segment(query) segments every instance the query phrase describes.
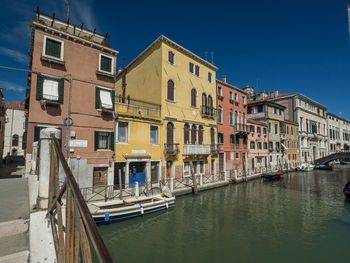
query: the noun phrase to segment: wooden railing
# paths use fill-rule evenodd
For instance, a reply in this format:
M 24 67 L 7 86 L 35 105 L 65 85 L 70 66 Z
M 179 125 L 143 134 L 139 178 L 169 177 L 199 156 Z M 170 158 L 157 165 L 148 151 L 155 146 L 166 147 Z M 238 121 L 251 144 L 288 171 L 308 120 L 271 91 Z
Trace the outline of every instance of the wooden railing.
M 50 148 L 50 175 L 49 198 L 49 208 L 47 216 L 50 220 L 56 253 L 57 263 L 65 262 L 67 263 L 74 262 L 92 262 L 92 257 L 91 252 L 90 241 L 100 262 L 113 262 L 88 208 L 79 189 L 78 185 L 63 155 L 57 139 L 51 134 L 52 140 Z M 59 163 L 61 163 L 65 177 L 65 181 L 62 187 L 59 186 Z M 65 224 L 63 220 L 62 211 L 63 203 L 62 198 L 65 193 L 66 201 Z

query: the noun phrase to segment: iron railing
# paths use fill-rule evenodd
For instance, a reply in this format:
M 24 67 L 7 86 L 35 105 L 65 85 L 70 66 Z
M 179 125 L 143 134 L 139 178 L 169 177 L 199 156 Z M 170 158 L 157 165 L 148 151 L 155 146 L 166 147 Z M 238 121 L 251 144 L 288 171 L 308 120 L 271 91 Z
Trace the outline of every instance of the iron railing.
M 167 143 L 163 145 L 165 146 L 165 149 L 164 150 L 166 155 L 177 155 L 179 152 L 179 144 L 177 143 Z
M 202 117 L 211 118 L 215 118 L 216 112 L 214 108 L 213 107 L 205 106 L 207 105 L 202 105 L 201 107 L 201 111 Z
M 91 243 L 100 262 L 113 262 L 109 253 L 81 193 L 77 183 L 63 155 L 57 139 L 51 134 L 52 141 L 50 148 L 50 176 L 49 199 L 49 208 L 47 216 L 49 217 L 52 230 L 57 261 L 58 263 L 65 262 L 92 262 Z M 61 164 L 65 175 L 65 183 L 60 188 L 59 179 L 59 164 Z M 62 214 L 62 207 L 63 205 L 62 198 L 65 193 L 66 197 L 66 202 L 65 225 Z
M 248 129 L 248 125 L 241 123 L 235 123 L 234 126 L 235 133 L 249 133 Z

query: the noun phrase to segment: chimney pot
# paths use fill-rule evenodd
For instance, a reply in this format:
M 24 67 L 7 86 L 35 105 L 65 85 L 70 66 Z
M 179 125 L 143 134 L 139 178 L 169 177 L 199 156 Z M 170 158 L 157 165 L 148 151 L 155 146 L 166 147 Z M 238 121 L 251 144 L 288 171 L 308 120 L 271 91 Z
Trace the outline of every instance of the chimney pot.
M 227 78 L 225 77 L 227 76 L 222 76 L 222 81 L 226 83 Z

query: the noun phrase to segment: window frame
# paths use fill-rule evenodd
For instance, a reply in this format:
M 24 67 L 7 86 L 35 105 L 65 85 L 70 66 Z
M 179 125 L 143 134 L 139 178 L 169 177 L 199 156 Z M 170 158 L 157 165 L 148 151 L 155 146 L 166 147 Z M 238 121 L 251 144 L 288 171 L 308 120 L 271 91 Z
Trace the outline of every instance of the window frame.
M 116 124 L 116 130 L 115 143 L 120 144 L 129 144 L 130 133 L 129 122 L 125 121 L 117 121 Z M 120 142 L 119 139 L 119 124 L 122 123 L 127 123 L 126 141 L 127 142 Z
M 213 82 L 212 75 L 212 73 L 210 72 L 208 72 L 208 82 L 211 83 Z
M 106 55 L 102 53 L 99 53 L 99 63 L 98 70 L 101 72 L 113 75 L 114 73 L 114 57 L 112 56 Z M 111 71 L 109 72 L 101 69 L 101 58 L 103 55 L 104 57 L 112 59 L 111 64 Z
M 176 65 L 176 61 L 175 54 L 173 51 L 169 50 L 168 51 L 168 63 L 172 65 Z M 172 64 L 170 60 L 169 62 L 169 54 L 172 53 L 173 55 L 173 62 Z
M 176 102 L 176 84 L 174 80 L 172 79 L 168 79 L 166 83 L 166 92 L 167 90 L 166 95 L 166 100 L 170 102 Z M 174 92 L 173 97 L 174 99 L 172 100 L 168 98 L 168 85 L 169 81 L 172 81 L 174 84 L 174 89 L 173 87 Z
M 195 71 L 195 64 L 191 62 L 189 62 L 189 73 L 194 74 L 196 73 L 194 73 Z M 192 72 L 191 69 L 191 64 L 193 66 L 192 68 Z
M 62 61 L 64 61 L 64 41 L 56 38 L 54 38 L 50 36 L 44 35 L 43 53 L 43 56 L 57 60 Z M 61 49 L 60 58 L 59 58 L 46 54 L 46 45 L 47 41 L 45 40 L 50 39 L 52 39 L 50 40 L 56 41 L 61 43 Z
M 150 131 L 149 137 L 149 141 L 151 145 L 159 145 L 159 126 L 150 124 L 149 133 Z M 156 127 L 157 129 L 157 134 L 156 143 L 152 143 L 151 140 L 151 131 L 152 127 Z
M 98 86 L 97 84 L 96 88 L 100 90 L 106 91 L 110 93 L 112 105 L 112 108 L 107 108 L 102 106 L 101 95 L 100 91 L 99 94 L 99 98 L 98 98 L 100 101 L 100 109 L 103 109 L 112 111 L 116 110 L 113 108 L 115 108 L 114 101 L 114 91 L 113 89 L 102 86 Z M 96 97 L 95 100 L 97 99 Z
M 59 100 L 60 94 L 59 90 L 59 86 L 60 84 L 58 79 L 56 79 L 48 77 L 44 77 L 43 79 L 42 92 L 42 96 L 43 100 L 55 102 L 58 102 Z M 45 87 L 45 81 L 53 81 L 57 83 L 57 99 L 48 98 L 44 97 L 45 95 L 45 91 L 44 93 Z M 47 96 L 51 96 L 53 95 L 49 95 Z
M 97 150 L 109 150 L 110 148 L 110 132 L 102 131 L 97 131 L 98 133 L 98 146 Z M 100 138 L 101 134 L 106 134 L 106 147 L 101 147 L 100 144 Z

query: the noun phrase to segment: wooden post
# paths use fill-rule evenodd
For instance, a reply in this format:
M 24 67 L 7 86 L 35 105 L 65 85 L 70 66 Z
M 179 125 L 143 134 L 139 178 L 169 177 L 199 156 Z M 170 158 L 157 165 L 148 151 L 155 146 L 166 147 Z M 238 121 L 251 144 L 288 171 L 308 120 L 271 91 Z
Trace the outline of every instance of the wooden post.
M 119 169 L 118 170 L 119 186 L 119 191 L 120 191 L 119 195 L 119 199 L 122 200 L 123 200 L 122 181 L 121 172 L 121 168 Z
M 199 193 L 198 192 L 197 185 L 195 176 L 194 172 L 193 163 L 191 160 L 190 165 L 190 166 L 192 177 L 192 184 L 193 182 L 192 191 L 195 194 Z

